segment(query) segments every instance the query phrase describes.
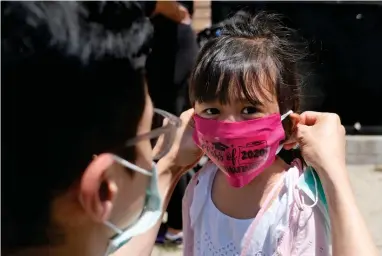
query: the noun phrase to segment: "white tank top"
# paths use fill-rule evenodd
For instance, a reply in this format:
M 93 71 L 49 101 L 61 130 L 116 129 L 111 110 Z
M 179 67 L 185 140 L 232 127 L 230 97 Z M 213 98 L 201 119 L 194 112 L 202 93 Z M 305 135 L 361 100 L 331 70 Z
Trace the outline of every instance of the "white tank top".
M 204 190 L 207 189 L 206 198 L 194 197 L 193 205 L 196 206 L 200 200 L 206 200 L 197 220 L 191 220 L 194 224 L 194 254 L 199 256 L 204 255 L 213 256 L 217 255 L 222 256 L 227 256 L 239 255 L 243 247 L 243 238 L 254 219 L 236 219 L 226 215 L 217 209 L 211 198 L 212 184 L 217 171 L 217 167 L 211 164 L 211 170 L 205 172 L 198 177 L 199 183 L 195 188 L 195 195 L 199 194 L 197 190 L 200 189 Z M 285 197 L 279 196 L 272 202 L 270 206 L 263 215 L 255 231 L 256 236 L 251 239 L 251 244 L 248 249 L 247 253 L 254 256 L 271 255 L 274 247 L 275 238 L 269 237 L 269 231 L 271 226 L 275 221 L 276 213 L 280 204 L 287 203 Z M 283 182 L 285 174 L 277 185 L 280 186 L 280 182 Z

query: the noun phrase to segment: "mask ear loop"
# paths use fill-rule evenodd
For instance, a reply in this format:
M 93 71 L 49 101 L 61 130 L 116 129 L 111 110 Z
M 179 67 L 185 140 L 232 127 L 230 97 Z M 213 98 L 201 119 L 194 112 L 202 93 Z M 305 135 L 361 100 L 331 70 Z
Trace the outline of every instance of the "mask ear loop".
M 288 116 L 294 112 L 291 110 L 289 110 L 289 111 L 282 115 L 281 116 L 281 121 L 282 121 Z M 283 147 L 283 144 L 280 144 L 277 149 L 276 151 L 276 155 L 280 152 Z
M 277 149 L 276 152 L 276 154 L 277 156 L 283 147 L 283 144 L 280 144 Z
M 119 157 L 115 155 L 113 155 L 114 160 L 120 164 L 135 171 L 147 176 L 152 176 L 152 173 L 129 162 L 124 159 Z M 104 224 L 114 231 L 116 233 L 119 235 L 123 233 L 123 230 L 119 229 L 117 226 L 112 223 L 108 221 L 105 221 Z M 97 156 L 93 155 L 93 158 Z
M 281 116 L 281 121 L 282 121 L 288 116 L 294 112 L 291 110 L 289 110 L 289 111 L 282 115 Z
M 148 176 L 152 176 L 152 173 L 142 168 L 131 163 L 120 157 L 119 156 L 113 155 L 114 160 L 120 164 L 126 167 L 142 174 Z
M 313 168 L 310 169 L 310 170 L 312 174 L 314 180 L 315 194 L 315 200 L 313 204 L 312 205 L 308 205 L 304 204 L 304 206 L 311 208 L 315 207 L 317 205 L 318 201 L 318 186 L 317 181 L 315 175 L 313 171 Z M 293 113 L 292 109 L 291 111 L 290 109 L 289 111 L 282 115 L 281 116 L 281 120 L 283 120 L 289 115 Z M 279 145 L 279 146 L 276 152 L 277 155 L 282 148 L 282 145 Z M 298 143 L 294 148 L 295 149 L 299 148 L 299 147 Z
M 314 173 L 313 168 L 310 168 L 310 172 L 312 173 L 314 181 L 315 193 L 315 200 L 313 204 L 312 205 L 308 205 L 304 204 L 304 206 L 311 208 L 315 207 L 317 205 L 318 201 L 318 196 L 319 198 L 318 191 L 318 186 L 315 174 Z
M 112 223 L 108 221 L 107 221 L 103 223 L 115 232 L 115 233 L 119 235 L 123 233 L 123 231 L 117 227 L 117 226 Z

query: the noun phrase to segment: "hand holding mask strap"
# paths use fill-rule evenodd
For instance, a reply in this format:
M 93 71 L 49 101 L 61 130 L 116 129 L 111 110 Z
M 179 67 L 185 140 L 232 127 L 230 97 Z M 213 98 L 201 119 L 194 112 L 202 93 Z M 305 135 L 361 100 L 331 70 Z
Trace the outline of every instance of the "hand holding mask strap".
M 307 205 L 303 203 L 304 206 L 312 208 L 317 205 L 319 198 L 318 182 L 316 176 L 315 172 L 313 168 L 309 167 L 309 174 L 311 175 L 307 175 L 307 171 L 305 171 L 303 176 L 305 183 L 300 181 L 298 185 L 308 191 L 312 192 L 307 195 L 313 200 L 313 204 L 311 205 Z M 288 116 L 294 112 L 291 110 L 280 116 L 282 121 Z M 280 144 L 278 148 L 277 147 L 276 155 L 280 152 L 283 147 L 283 144 Z M 314 198 L 313 195 L 312 188 L 307 190 L 306 187 L 310 188 L 311 186 L 312 181 L 313 179 L 314 189 Z M 294 147 L 297 148 L 299 147 L 298 144 Z M 323 196 L 325 197 L 324 193 Z M 321 182 L 320 185 L 321 187 Z
M 157 223 L 160 218 L 162 214 L 162 199 L 159 192 L 157 172 L 155 163 L 153 163 L 153 168 L 152 173 L 131 163 L 117 156 L 113 156 L 115 160 L 122 165 L 132 170 L 140 173 L 144 175 L 151 176 L 151 180 L 149 185 L 146 191 L 146 196 L 145 205 L 141 215 L 134 224 L 125 229 L 121 229 L 112 223 L 108 221 L 105 222 L 105 225 L 112 229 L 116 234 L 112 239 L 110 239 L 109 245 L 106 251 L 105 256 L 110 254 L 114 252 L 120 248 L 129 241 L 135 236 L 139 235 L 145 232 L 151 228 Z
M 307 205 L 303 203 L 304 206 L 312 208 L 317 205 L 319 198 L 319 192 L 320 194 L 318 183 L 319 183 L 321 189 L 322 187 L 321 182 L 317 181 L 318 177 L 316 177 L 316 173 L 312 167 L 308 167 L 309 170 L 306 170 L 303 175 L 302 174 L 303 179 L 300 178 L 300 181 L 298 185 L 299 186 L 308 193 L 308 196 L 313 200 L 313 204 L 311 205 Z M 294 112 L 291 110 L 280 116 L 282 121 L 288 116 Z M 278 148 L 277 147 L 276 155 L 280 152 L 283 147 L 283 144 L 280 144 Z M 314 194 L 312 191 L 312 182 L 314 185 Z M 299 145 L 297 144 L 294 149 L 300 148 L 299 147 Z M 325 200 L 325 196 L 322 189 L 322 194 Z M 327 206 L 325 203 L 325 207 L 327 208 Z M 326 200 L 323 202 L 326 203 Z
M 282 121 L 288 116 L 294 112 L 291 110 L 285 113 L 286 114 L 281 115 L 281 121 Z M 280 144 L 277 149 L 276 151 L 276 155 L 280 152 L 284 145 L 285 144 Z

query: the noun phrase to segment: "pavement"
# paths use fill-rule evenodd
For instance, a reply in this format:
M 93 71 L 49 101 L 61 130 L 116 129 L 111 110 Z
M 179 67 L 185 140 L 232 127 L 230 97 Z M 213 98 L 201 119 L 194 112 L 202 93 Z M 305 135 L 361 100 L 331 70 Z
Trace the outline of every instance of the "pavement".
M 378 169 L 378 167 L 374 165 L 366 165 L 362 166 L 348 166 L 349 173 L 357 203 L 365 220 L 370 231 L 379 250 L 381 256 L 382 256 L 382 199 L 381 201 L 382 193 L 382 169 L 380 165 Z
M 348 165 L 349 174 L 353 189 L 358 205 L 378 248 L 379 248 L 380 254 L 382 256 L 382 199 L 381 201 L 382 193 L 382 167 L 374 165 Z M 165 248 L 156 246 L 151 256 L 181 256 L 182 253 L 181 249 L 171 248 Z

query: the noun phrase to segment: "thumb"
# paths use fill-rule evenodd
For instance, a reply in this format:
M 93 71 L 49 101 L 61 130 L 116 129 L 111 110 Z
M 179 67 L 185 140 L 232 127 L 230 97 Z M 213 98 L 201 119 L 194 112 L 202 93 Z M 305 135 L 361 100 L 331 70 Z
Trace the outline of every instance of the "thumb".
M 308 139 L 309 141 L 310 133 L 312 132 L 310 132 L 313 127 L 309 126 L 299 123 L 296 128 L 296 138 L 299 144 L 304 144 Z
M 309 111 L 305 111 L 300 116 L 300 120 L 298 121 L 302 124 L 304 124 L 310 126 L 314 125 L 321 119 L 324 114 L 319 112 Z

